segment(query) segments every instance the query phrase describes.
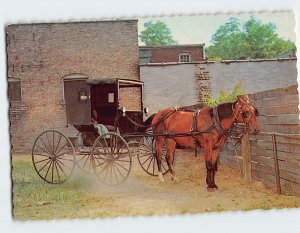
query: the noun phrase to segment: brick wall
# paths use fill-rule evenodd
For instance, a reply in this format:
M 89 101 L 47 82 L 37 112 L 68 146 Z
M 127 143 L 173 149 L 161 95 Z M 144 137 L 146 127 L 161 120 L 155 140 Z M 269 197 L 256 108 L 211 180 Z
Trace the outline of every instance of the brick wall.
M 72 127 L 65 128 L 67 123 L 66 119 L 65 104 L 63 100 L 63 86 L 62 77 L 75 73 L 79 73 L 94 77 L 108 77 L 134 79 L 139 80 L 138 52 L 137 21 L 133 20 L 127 20 L 123 21 L 113 21 L 70 23 L 10 25 L 6 27 L 7 40 L 8 72 L 8 77 L 17 78 L 21 79 L 22 93 L 22 99 L 21 103 L 11 103 L 10 113 L 11 127 L 11 140 L 14 151 L 29 151 L 37 135 L 43 130 L 53 128 L 62 131 L 67 134 L 75 133 Z
M 201 45 L 195 46 L 197 45 L 190 46 L 186 45 L 188 46 L 171 46 L 153 47 L 141 46 L 140 49 L 140 54 L 141 62 L 139 63 L 143 63 L 142 61 L 146 61 L 150 63 L 171 62 L 179 62 L 179 54 L 182 53 L 190 53 L 192 62 L 202 61 L 206 60 L 203 57 L 203 45 Z M 147 57 L 145 56 L 151 56 L 148 60 L 143 58 Z
M 141 101 L 142 97 L 141 95 L 141 91 L 140 87 L 123 87 L 121 88 L 120 89 L 119 96 L 120 106 L 125 107 L 127 111 L 128 110 L 141 111 Z

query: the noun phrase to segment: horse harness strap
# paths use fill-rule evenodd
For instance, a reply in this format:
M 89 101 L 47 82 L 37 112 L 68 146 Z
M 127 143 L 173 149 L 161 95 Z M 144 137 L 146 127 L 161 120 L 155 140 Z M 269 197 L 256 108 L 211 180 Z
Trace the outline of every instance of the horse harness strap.
M 197 124 L 197 118 L 201 110 L 201 109 L 198 110 L 193 113 L 192 125 L 190 131 L 193 132 L 197 132 L 197 127 L 198 129 Z
M 228 130 L 223 129 L 223 128 L 220 124 L 219 113 L 218 115 L 218 110 L 215 106 L 213 109 L 213 122 L 214 126 L 218 129 L 217 130 L 221 132 L 221 134 L 225 135 L 228 134 Z
M 199 110 L 194 111 L 192 121 L 192 125 L 190 130 L 191 134 L 199 132 L 198 131 L 197 118 L 201 110 L 202 109 L 197 109 Z M 196 136 L 195 135 L 193 136 L 195 147 L 199 147 L 200 146 L 200 142 Z

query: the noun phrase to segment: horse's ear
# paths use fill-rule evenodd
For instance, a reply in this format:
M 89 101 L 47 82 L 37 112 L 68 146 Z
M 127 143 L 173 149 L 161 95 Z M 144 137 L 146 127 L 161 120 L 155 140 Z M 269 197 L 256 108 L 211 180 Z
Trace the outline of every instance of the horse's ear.
M 259 112 L 257 108 L 255 106 L 254 108 L 254 112 L 255 116 L 259 116 Z
M 241 95 L 237 97 L 239 102 L 242 103 L 250 103 L 250 99 L 249 99 L 248 95 Z

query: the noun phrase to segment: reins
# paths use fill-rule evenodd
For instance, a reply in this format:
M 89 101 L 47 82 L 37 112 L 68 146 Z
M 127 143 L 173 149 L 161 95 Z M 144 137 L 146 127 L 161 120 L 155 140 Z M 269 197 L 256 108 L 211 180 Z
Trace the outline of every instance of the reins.
M 177 108 L 174 108 L 173 110 L 160 118 L 156 123 L 149 125 L 143 125 L 136 122 L 130 118 L 129 119 L 128 115 L 125 115 L 125 116 L 131 123 L 140 128 L 152 128 L 158 125 L 168 118 L 169 117 L 175 112 L 177 111 Z

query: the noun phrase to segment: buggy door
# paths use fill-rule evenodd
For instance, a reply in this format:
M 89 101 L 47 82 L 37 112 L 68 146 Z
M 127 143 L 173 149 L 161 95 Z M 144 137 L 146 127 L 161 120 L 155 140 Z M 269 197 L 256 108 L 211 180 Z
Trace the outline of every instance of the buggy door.
M 79 125 L 89 125 L 91 122 L 91 112 L 90 91 L 90 87 L 91 86 L 87 85 L 85 78 L 84 80 L 76 80 L 72 79 L 74 80 L 64 80 L 64 93 L 66 105 L 67 120 L 68 124 Z

